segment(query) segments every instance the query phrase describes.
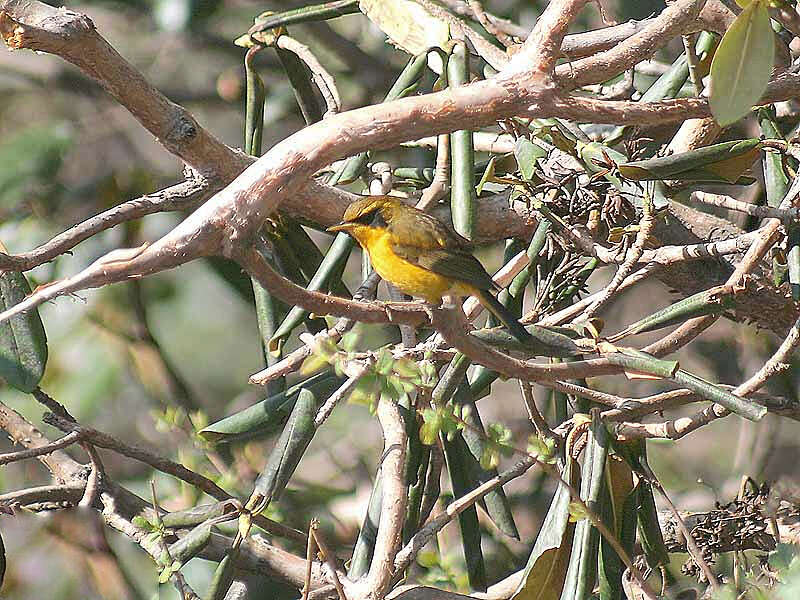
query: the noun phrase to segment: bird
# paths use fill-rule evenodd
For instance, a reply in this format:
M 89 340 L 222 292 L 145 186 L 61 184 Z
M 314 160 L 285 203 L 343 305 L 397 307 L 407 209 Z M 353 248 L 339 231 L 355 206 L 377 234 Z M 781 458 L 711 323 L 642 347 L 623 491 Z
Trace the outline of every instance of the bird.
M 352 236 L 369 255 L 373 267 L 380 276 L 400 290 L 432 304 L 439 304 L 444 296 L 474 296 L 507 327 L 510 333 L 522 343 L 529 341 L 531 336 L 508 309 L 491 293 L 500 289 L 469 249 L 469 241 L 448 228 L 438 219 L 390 195 L 366 196 L 351 203 L 346 209 L 341 222 L 328 228 L 328 232 L 345 232 Z

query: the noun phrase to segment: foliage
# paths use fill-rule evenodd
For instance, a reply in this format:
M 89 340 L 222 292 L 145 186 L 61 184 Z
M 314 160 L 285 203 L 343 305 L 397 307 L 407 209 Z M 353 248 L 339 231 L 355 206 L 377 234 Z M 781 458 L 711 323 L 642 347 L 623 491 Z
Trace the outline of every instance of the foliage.
M 797 381 L 794 351 L 800 339 L 799 113 L 796 108 L 800 12 L 790 0 L 710 1 L 697 17 L 698 2 L 641 3 L 397 0 L 274 3 L 263 12 L 225 3 L 163 0 L 80 6 L 134 67 L 90 41 L 96 28 L 81 26 L 31 43 L 41 27 L 58 27 L 72 12 L 20 24 L 49 6 L 0 2 L 0 30 L 7 45 L 56 55 L 2 55 L 4 104 L 0 109 L 0 311 L 10 311 L 0 324 L 0 424 L 14 443 L 2 457 L 0 581 L 4 598 L 229 597 L 242 585 L 250 598 L 293 597 L 325 587 L 352 600 L 387 597 L 400 582 L 474 594 L 499 582 L 508 599 L 649 598 L 693 588 L 714 598 L 795 598 L 800 587 L 800 555 L 773 528 L 796 519 Z M 465 303 L 469 328 L 448 296 L 441 307 L 406 304 L 399 290 L 377 286 L 367 255 L 350 262 L 356 242 L 345 234 L 325 236 L 354 194 L 390 193 L 418 204 L 453 229 L 495 274 L 498 301 L 527 328 L 527 343 Z M 170 261 L 113 278 L 160 246 Z M 66 448 L 46 448 L 38 472 L 22 461 L 64 434 Z M 680 506 L 693 543 L 663 518 Z M 141 136 L 140 124 L 169 151 L 158 155 Z M 186 162 L 185 183 L 170 187 L 177 175 L 173 155 Z M 93 288 L 80 303 L 46 302 Z M 272 178 L 288 177 L 264 200 Z M 307 131 L 318 146 L 300 152 Z M 119 116 L 122 104 L 139 122 Z

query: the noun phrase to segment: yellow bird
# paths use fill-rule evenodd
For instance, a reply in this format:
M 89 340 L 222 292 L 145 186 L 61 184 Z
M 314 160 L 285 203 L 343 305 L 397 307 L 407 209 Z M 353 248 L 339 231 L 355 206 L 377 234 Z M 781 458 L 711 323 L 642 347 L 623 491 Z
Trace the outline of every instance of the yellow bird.
M 380 276 L 404 292 L 437 305 L 445 295 L 474 296 L 503 323 L 518 340 L 526 343 L 531 337 L 510 311 L 497 300 L 490 291 L 499 289 L 478 260 L 469 252 L 467 240 L 451 231 L 435 218 L 390 196 L 367 196 L 350 204 L 344 213 L 342 222 L 329 228 L 330 232 L 348 232 L 368 252 L 373 267 Z

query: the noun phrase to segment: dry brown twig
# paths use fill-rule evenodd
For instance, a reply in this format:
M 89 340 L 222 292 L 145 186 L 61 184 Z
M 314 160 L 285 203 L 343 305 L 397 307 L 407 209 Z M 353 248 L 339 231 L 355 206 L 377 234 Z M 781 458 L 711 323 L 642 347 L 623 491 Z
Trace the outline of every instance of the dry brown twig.
M 18 311 L 63 294 L 171 268 L 193 258 L 216 253 L 236 257 L 248 267 L 260 271 L 255 262 L 239 255 L 242 249 L 228 247 L 247 240 L 253 228 L 289 194 L 293 194 L 295 200 L 285 205 L 288 210 L 319 208 L 321 196 L 342 198 L 342 193 L 306 180 L 313 163 L 317 169 L 341 156 L 455 128 L 451 123 L 469 112 L 477 127 L 509 114 L 554 115 L 569 117 L 581 110 L 581 118 L 607 122 L 636 121 L 642 123 L 684 118 L 708 112 L 703 101 L 672 101 L 644 106 L 636 103 L 599 102 L 575 97 L 565 98 L 540 80 L 532 70 L 524 70 L 526 62 L 534 63 L 529 50 L 534 45 L 530 39 L 496 80 L 474 84 L 454 92 L 456 101 L 451 103 L 447 92 L 342 114 L 343 121 L 326 120 L 324 137 L 334 143 L 304 150 L 301 142 L 296 151 L 282 155 L 290 141 L 275 148 L 259 161 L 259 167 L 204 205 L 203 209 L 160 241 L 135 256 L 126 266 L 92 274 L 89 268 L 81 276 L 44 292 Z M 133 93 L 130 83 L 141 82 L 141 77 L 120 81 L 118 75 L 132 69 L 99 37 L 86 17 L 32 3 L 24 14 L 15 0 L 2 2 L 4 37 L 12 47 L 27 47 L 58 53 L 96 78 L 172 151 L 205 176 L 226 181 L 251 160 L 219 144 L 197 124 L 148 85 Z M 601 80 L 606 77 L 602 68 L 623 70 L 643 58 L 682 27 L 688 27 L 704 3 L 698 0 L 677 2 L 616 47 L 572 64 L 568 88 L 586 78 Z M 360 310 L 354 305 L 327 306 L 319 297 L 284 288 L 275 291 L 285 302 L 300 303 L 318 314 Z M 767 98 L 786 97 L 797 87 L 796 76 L 788 74 L 775 81 Z M 390 126 L 373 130 L 368 138 L 360 138 L 358 132 L 376 120 L 383 122 L 383 107 L 387 108 L 402 131 Z M 411 114 L 437 114 L 436 125 L 422 118 L 417 124 L 420 133 L 401 126 Z M 312 127 L 291 137 L 291 142 L 315 139 L 318 132 Z M 190 140 L 170 133 L 175 120 L 185 124 Z M 480 110 L 480 118 L 468 105 L 480 98 L 493 111 Z M 282 178 L 271 178 L 272 167 L 285 162 Z M 53 41 L 67 39 L 75 46 L 65 49 Z M 146 108 L 147 103 L 165 107 L 160 113 Z M 351 144 L 336 140 L 345 129 Z M 87 60 L 108 60 L 112 65 L 93 65 Z M 305 151 L 307 159 L 294 164 L 292 159 Z M 388 312 L 379 317 L 372 311 L 373 319 L 388 320 Z M 259 186 L 256 180 L 269 180 L 273 185 Z M 439 112 L 444 102 L 453 109 Z M 251 202 L 236 201 L 247 195 Z M 220 171 L 221 163 L 233 167 Z M 51 21 L 37 18 L 44 13 Z M 558 83 L 565 84 L 557 70 Z M 524 67 L 517 73 L 515 64 Z
M 563 30 L 558 29 L 559 19 L 550 24 L 556 34 L 542 43 L 547 47 L 540 63 L 531 49 L 538 48 L 539 40 L 530 38 L 498 77 L 453 90 L 348 112 L 297 133 L 284 143 L 279 144 L 164 238 L 139 251 L 108 256 L 73 279 L 44 289 L 16 310 L 26 309 L 59 295 L 172 268 L 192 258 L 217 253 L 236 258 L 272 290 L 276 278 L 247 250 L 239 247 L 288 194 L 297 192 L 305 179 L 317 169 L 341 157 L 367 149 L 384 147 L 405 140 L 453 130 L 467 114 L 479 126 L 513 114 L 556 114 L 573 110 L 579 99 L 572 98 L 566 104 L 542 76 L 545 68 L 555 60 L 558 45 L 552 41 L 563 39 Z M 612 50 L 607 58 L 613 64 L 630 62 L 642 57 L 635 54 L 669 38 L 674 29 L 685 25 L 702 2 L 682 0 L 662 13 L 661 20 L 667 27 L 647 27 Z M 319 314 L 354 314 L 364 320 L 389 320 L 389 313 L 351 303 L 334 303 L 285 285 L 273 292 L 290 304 L 298 303 Z M 589 110 L 583 117 L 602 116 L 601 120 L 613 122 L 620 118 L 668 120 L 672 114 L 671 107 L 680 108 L 680 119 L 687 117 L 683 105 L 671 103 L 645 109 L 645 114 L 633 103 L 607 103 L 614 105 Z M 48 36 L 21 26 L 23 33 L 9 38 L 16 47 L 33 47 L 48 51 Z M 194 155 L 179 144 L 173 144 L 175 151 L 191 164 Z M 66 58 L 94 73 L 85 63 L 71 53 Z M 149 112 L 138 116 L 143 123 L 153 121 Z M 419 115 L 410 128 L 405 115 Z M 208 168 L 208 158 L 205 154 L 198 166 Z M 118 85 L 110 89 L 119 96 L 128 89 L 118 90 Z M 387 123 L 384 127 L 374 129 L 374 122 Z M 569 4 L 572 11 L 584 3 Z M 573 70 L 581 72 L 581 65 L 576 63 Z M 7 2 L 3 8 L 13 7 L 15 2 Z M 98 37 L 92 30 L 91 41 Z M 427 117 L 436 114 L 435 121 Z
M 0 1 L 0 31 L 9 46 L 56 53 L 95 78 L 174 154 L 201 175 L 155 195 L 133 200 L 81 224 L 27 254 L 0 257 L 0 266 L 24 270 L 56 257 L 84 239 L 118 223 L 158 211 L 191 207 L 215 195 L 182 223 L 154 244 L 110 253 L 74 277 L 42 287 L 0 319 L 58 296 L 160 272 L 200 257 L 218 254 L 233 258 L 278 298 L 321 314 L 331 314 L 368 322 L 416 325 L 428 319 L 424 307 L 359 302 L 312 293 L 290 283 L 274 272 L 250 244 L 263 221 L 278 209 L 303 213 L 304 199 L 326 197 L 340 210 L 352 197 L 311 180 L 315 172 L 338 159 L 370 149 L 388 148 L 404 141 L 448 133 L 469 120 L 476 128 L 510 116 L 579 118 L 610 123 L 659 123 L 709 115 L 704 99 L 675 100 L 644 105 L 625 101 L 604 101 L 570 95 L 569 91 L 630 69 L 676 35 L 689 32 L 705 4 L 704 0 L 678 0 L 652 20 L 636 25 L 633 32 L 611 47 L 606 36 L 602 51 L 556 68 L 556 61 L 565 50 L 567 26 L 589 0 L 556 0 L 551 2 L 527 40 L 496 77 L 451 90 L 342 113 L 299 132 L 279 144 L 256 162 L 214 139 L 188 112 L 164 98 L 99 36 L 87 17 L 21 0 Z M 377 408 L 387 444 L 382 468 L 386 509 L 382 519 L 372 568 L 363 582 L 345 582 L 346 593 L 381 598 L 388 592 L 397 569 L 404 569 L 415 556 L 415 544 L 399 550 L 406 493 L 402 479 L 405 432 L 396 406 L 383 401 Z M 734 285 L 758 263 L 777 238 L 779 224 L 772 222 L 754 234 L 743 234 L 727 240 L 646 250 L 643 245 L 650 233 L 644 223 L 633 250 L 624 259 L 611 286 L 584 306 L 590 314 L 636 278 L 635 264 L 661 264 L 748 251 L 731 279 Z M 567 389 L 558 379 L 620 372 L 618 368 L 599 358 L 577 365 L 542 365 L 514 359 L 489 349 L 467 336 L 462 312 L 443 309 L 432 312 L 432 321 L 450 344 L 493 369 L 523 379 L 553 380 L 552 385 Z M 108 447 L 175 474 L 180 468 L 57 416 L 51 420 L 72 433 L 55 443 L 43 442 L 9 460 L 38 456 L 56 473 L 67 465 L 60 453 L 70 435 L 95 446 Z M 759 388 L 779 367 L 800 340 L 799 320 L 776 354 L 749 380 L 735 390 L 744 395 Z M 102 479 L 87 487 L 83 504 L 94 505 L 97 492 L 104 502 L 106 521 L 135 537 L 128 518 L 117 513 L 114 496 L 109 496 Z M 714 320 L 691 321 L 647 349 L 659 356 L 685 345 Z M 658 430 L 679 437 L 726 413 L 713 406 L 688 420 Z M 800 76 L 786 73 L 771 84 L 766 100 L 789 98 L 800 88 Z M 271 378 L 294 370 L 310 350 L 300 350 L 264 375 Z M 617 432 L 623 437 L 648 436 L 658 428 L 634 429 L 638 424 L 622 423 Z M 194 476 L 181 472 L 186 480 L 213 495 L 230 496 Z M 613 264 L 612 252 L 586 238 L 576 240 Z M 477 495 L 448 506 L 447 521 L 476 499 Z M 333 84 L 326 82 L 330 112 L 339 105 Z M 783 207 L 764 216 L 788 218 L 795 208 Z M 295 582 L 303 578 L 287 567 L 282 575 Z M 330 580 L 316 575 L 315 584 L 330 585 Z M 100 474 L 99 462 L 93 459 L 95 476 Z M 487 23 L 499 23 L 479 11 Z M 25 429 L 6 421 L 11 430 Z

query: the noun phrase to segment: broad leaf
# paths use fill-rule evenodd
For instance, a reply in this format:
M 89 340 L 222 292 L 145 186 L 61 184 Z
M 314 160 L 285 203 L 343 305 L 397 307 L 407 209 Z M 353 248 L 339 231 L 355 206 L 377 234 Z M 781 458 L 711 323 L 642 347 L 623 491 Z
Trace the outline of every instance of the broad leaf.
M 767 8 L 767 0 L 753 0 L 736 19 L 723 37 L 714 57 L 711 69 L 711 86 L 709 102 L 712 114 L 719 124 L 724 126 L 730 125 L 747 114 L 754 104 L 758 102 L 766 89 L 774 64 L 774 36 Z
M 537 144 L 525 138 L 521 138 L 515 143 L 514 154 L 516 158 L 523 177 L 527 182 L 532 180 L 535 169 L 536 161 L 540 158 L 547 156 L 547 151 Z

